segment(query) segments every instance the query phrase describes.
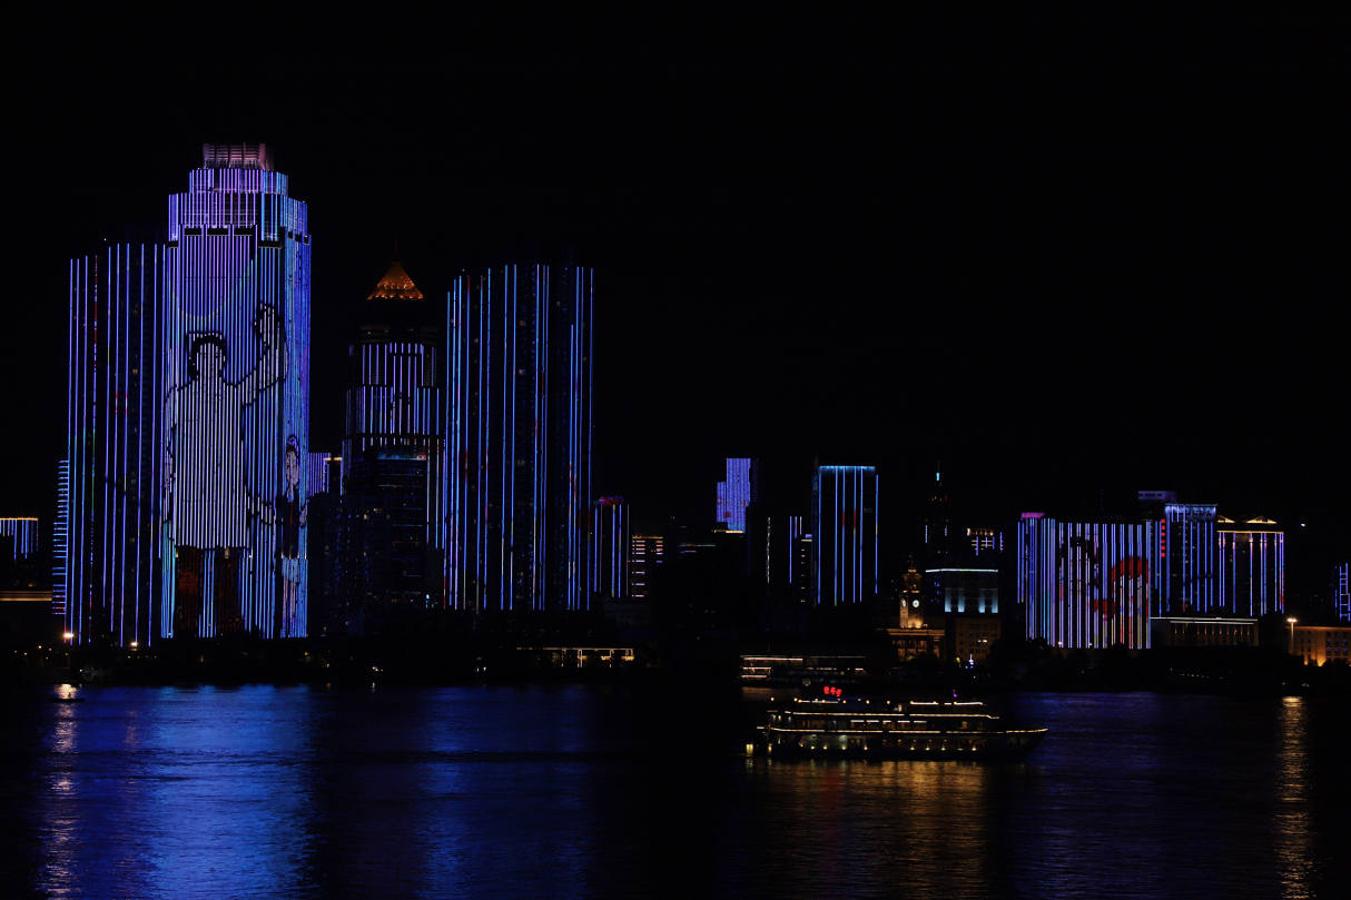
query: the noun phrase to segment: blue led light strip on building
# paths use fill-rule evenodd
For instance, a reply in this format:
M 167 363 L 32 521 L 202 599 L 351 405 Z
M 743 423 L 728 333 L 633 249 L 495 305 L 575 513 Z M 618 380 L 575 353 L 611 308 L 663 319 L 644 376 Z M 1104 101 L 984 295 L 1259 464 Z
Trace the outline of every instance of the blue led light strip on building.
M 592 273 L 588 268 L 514 265 L 456 278 L 448 295 L 447 333 L 448 363 L 444 480 L 447 605 L 471 611 L 502 610 L 587 609 L 593 589 L 591 474 L 592 410 Z

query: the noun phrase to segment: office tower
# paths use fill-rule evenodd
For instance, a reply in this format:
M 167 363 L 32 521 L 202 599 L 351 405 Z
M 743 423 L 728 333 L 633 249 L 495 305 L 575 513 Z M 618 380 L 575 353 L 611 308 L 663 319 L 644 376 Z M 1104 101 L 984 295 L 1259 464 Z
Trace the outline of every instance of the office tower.
M 1344 623 L 1351 623 L 1351 562 L 1341 561 L 1334 566 L 1330 593 L 1332 612 L 1337 621 Z
M 1164 510 L 1160 539 L 1163 564 L 1156 572 L 1157 582 L 1155 587 L 1156 615 L 1214 614 L 1217 604 L 1216 558 L 1217 554 L 1216 519 L 1216 506 L 1211 504 L 1166 503 Z
M 423 294 L 397 260 L 367 295 L 358 335 L 349 348 L 349 376 L 345 399 L 345 433 L 341 458 L 342 525 L 341 590 L 345 602 L 359 606 L 363 625 L 374 627 L 393 609 L 442 607 L 442 528 L 440 523 L 445 409 L 440 383 L 445 374 L 439 350 L 439 315 L 429 310 Z
M 1024 613 L 1026 638 L 1045 641 L 1054 648 L 1104 648 L 1119 644 L 1135 650 L 1149 647 L 1154 560 L 1160 560 L 1162 523 L 1151 518 L 1119 521 L 1064 521 L 1039 513 L 1023 513 L 1017 527 L 1017 602 Z
M 716 492 L 716 521 L 722 524 L 728 533 L 743 533 L 746 529 L 746 508 L 751 502 L 751 476 L 752 460 L 748 458 L 726 458 L 724 479 L 717 483 Z
M 0 517 L 0 556 L 7 557 L 13 561 L 27 560 L 36 555 L 39 549 L 39 520 L 35 517 Z
M 57 538 L 53 611 L 61 614 L 73 644 L 149 645 L 159 634 L 159 535 L 163 519 L 163 492 L 168 470 L 160 442 L 166 384 L 163 358 L 158 351 L 162 325 L 161 306 L 167 271 L 163 247 L 115 243 L 95 254 L 72 260 L 69 268 L 68 373 L 66 447 L 58 484 L 60 521 L 54 531 Z
M 164 544 L 162 634 L 179 638 L 248 632 L 271 636 L 305 636 L 307 617 L 306 517 L 309 401 L 310 255 L 306 204 L 289 196 L 287 176 L 274 168 L 264 145 L 205 145 L 202 166 L 189 172 L 187 191 L 170 196 L 164 272 L 163 352 L 165 397 L 163 437 L 168 491 Z
M 446 488 L 442 495 L 447 602 L 451 608 L 467 610 L 584 610 L 590 601 L 593 303 L 594 271 L 579 266 L 507 265 L 454 279 L 447 306 Z
M 841 606 L 867 601 L 876 596 L 879 586 L 879 480 L 875 468 L 870 466 L 819 466 L 813 475 L 812 530 L 813 536 L 812 577 L 816 606 Z
M 629 589 L 631 600 L 650 600 L 657 571 L 665 562 L 665 542 L 663 536 L 651 534 L 633 534 L 630 543 L 629 572 Z
M 602 497 L 595 502 L 592 527 L 593 545 L 591 581 L 595 595 L 603 600 L 630 600 L 631 549 L 631 527 L 628 507 L 622 497 Z
M 1221 515 L 1217 520 L 1218 558 L 1218 591 L 1217 604 L 1212 611 L 1216 614 L 1255 617 L 1285 612 L 1285 535 L 1277 523 L 1269 518 L 1255 517 L 1240 523 Z

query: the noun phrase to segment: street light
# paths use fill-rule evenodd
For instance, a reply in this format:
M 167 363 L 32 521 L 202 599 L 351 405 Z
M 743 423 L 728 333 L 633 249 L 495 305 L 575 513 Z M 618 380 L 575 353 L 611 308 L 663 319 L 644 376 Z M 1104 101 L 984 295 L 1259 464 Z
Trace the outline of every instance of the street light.
M 1289 652 L 1292 656 L 1294 653 L 1294 627 L 1298 620 L 1293 617 L 1287 617 L 1287 621 L 1290 626 Z

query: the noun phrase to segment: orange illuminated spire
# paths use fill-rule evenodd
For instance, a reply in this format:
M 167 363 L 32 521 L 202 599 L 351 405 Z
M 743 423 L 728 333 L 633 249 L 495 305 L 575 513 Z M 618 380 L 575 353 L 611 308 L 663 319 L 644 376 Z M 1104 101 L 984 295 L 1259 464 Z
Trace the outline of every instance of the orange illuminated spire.
M 399 261 L 395 260 L 391 264 L 388 270 L 368 295 L 367 300 L 403 300 L 420 301 L 424 299 L 424 295 L 417 287 Z

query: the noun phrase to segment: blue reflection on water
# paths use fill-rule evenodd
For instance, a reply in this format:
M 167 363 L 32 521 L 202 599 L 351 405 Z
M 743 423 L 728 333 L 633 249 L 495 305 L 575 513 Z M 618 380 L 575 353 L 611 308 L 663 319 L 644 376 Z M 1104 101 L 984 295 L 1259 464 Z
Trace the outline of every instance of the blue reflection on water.
M 1348 799 L 1340 734 L 1345 705 L 1156 695 L 1023 695 L 1012 702 L 1020 719 L 1051 726 L 1051 735 L 1031 759 L 1022 764 L 750 761 L 696 750 L 700 732 L 727 732 L 729 746 L 739 745 L 737 714 L 602 688 L 464 688 L 339 692 L 255 686 L 236 689 L 80 688 L 81 703 L 33 703 L 13 713 L 14 737 L 6 752 L 3 798 L 29 887 L 55 896 L 584 894 L 892 894 L 926 896 L 1315 896 L 1342 875 Z

